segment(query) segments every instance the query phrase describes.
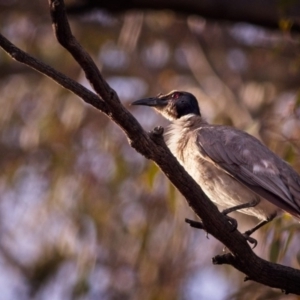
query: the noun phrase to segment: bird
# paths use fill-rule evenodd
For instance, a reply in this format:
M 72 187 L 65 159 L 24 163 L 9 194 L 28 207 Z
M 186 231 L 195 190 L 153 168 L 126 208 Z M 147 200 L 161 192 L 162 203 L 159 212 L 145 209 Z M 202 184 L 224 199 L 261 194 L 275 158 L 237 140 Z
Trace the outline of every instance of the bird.
M 173 154 L 184 168 L 198 184 L 211 201 L 217 205 L 225 215 L 234 211 L 238 211 L 245 214 L 253 216 L 259 219 L 259 223 L 251 229 L 245 232 L 244 235 L 248 241 L 256 246 L 258 241 L 249 236 L 254 232 L 284 212 L 291 214 L 295 218 L 300 219 L 300 176 L 290 165 L 278 156 L 254 136 L 231 126 L 215 125 L 209 124 L 202 116 L 197 99 L 194 95 L 188 92 L 175 90 L 165 94 L 160 94 L 155 97 L 146 98 L 135 101 L 131 104 L 152 107 L 165 118 L 171 121 L 164 136 L 167 145 Z M 197 221 L 188 220 L 191 226 L 197 227 Z

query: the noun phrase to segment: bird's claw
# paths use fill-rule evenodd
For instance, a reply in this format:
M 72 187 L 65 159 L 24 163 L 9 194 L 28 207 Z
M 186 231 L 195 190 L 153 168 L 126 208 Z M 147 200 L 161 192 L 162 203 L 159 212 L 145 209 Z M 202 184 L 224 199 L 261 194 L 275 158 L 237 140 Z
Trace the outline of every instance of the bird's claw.
M 250 236 L 246 231 L 245 233 L 243 233 L 244 238 L 251 244 L 253 244 L 252 250 L 253 249 L 257 246 L 258 243 L 257 240 L 251 237 Z M 224 245 L 223 252 L 226 252 L 227 251 L 227 247 L 225 246 Z
M 257 240 L 251 237 L 250 236 L 246 231 L 243 235 L 247 241 L 251 244 L 253 244 L 252 250 L 253 249 L 257 246 L 258 243 Z
M 224 214 L 224 215 L 226 218 L 228 222 L 231 226 L 231 227 L 230 231 L 232 232 L 236 230 L 238 226 L 238 225 L 237 221 L 233 218 L 228 216 L 229 215 Z

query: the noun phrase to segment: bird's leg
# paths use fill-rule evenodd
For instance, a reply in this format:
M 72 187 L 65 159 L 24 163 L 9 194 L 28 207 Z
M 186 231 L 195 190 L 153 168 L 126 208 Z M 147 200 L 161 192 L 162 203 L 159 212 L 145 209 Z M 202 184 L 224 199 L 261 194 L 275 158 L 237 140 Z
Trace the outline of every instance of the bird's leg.
M 272 216 L 268 218 L 265 220 L 261 221 L 255 226 L 251 229 L 246 231 L 244 234 L 249 236 L 256 231 L 274 219 L 276 215 L 272 215 Z
M 228 216 L 229 213 L 242 209 L 253 207 L 257 205 L 260 201 L 259 199 L 254 199 L 256 200 L 246 203 L 245 203 L 228 208 L 223 210 L 222 213 L 223 215 L 227 217 L 228 221 L 231 225 L 232 226 L 232 230 L 230 231 L 233 231 L 238 228 L 237 227 L 238 225 L 236 220 L 235 219 Z
M 222 212 L 225 216 L 226 215 L 232 212 L 243 209 L 248 208 L 254 207 L 259 204 L 260 200 L 258 198 L 250 202 L 245 203 L 228 208 L 223 210 Z
M 228 208 L 222 211 L 222 214 L 226 215 L 232 212 L 243 209 L 248 208 L 254 207 L 259 204 L 260 200 L 261 199 L 257 198 L 253 200 L 253 201 L 245 203 Z M 270 221 L 265 220 L 256 225 L 253 229 L 247 231 L 243 234 L 246 239 L 249 243 L 253 244 L 253 250 L 257 245 L 257 240 L 249 236 L 252 234 L 252 233 Z M 237 223 L 235 219 L 236 225 Z M 275 217 L 274 215 L 273 219 Z
M 222 211 L 222 214 L 229 218 L 229 224 L 230 222 L 233 228 L 232 232 L 233 231 L 237 228 L 237 221 L 234 219 L 226 215 L 228 214 L 235 211 L 243 209 L 248 208 L 254 207 L 259 204 L 260 200 L 259 199 L 255 199 L 255 200 L 232 207 L 229 208 Z M 274 214 L 270 216 L 267 219 L 260 222 L 255 226 L 251 229 L 246 231 L 243 235 L 249 243 L 253 244 L 253 250 L 257 245 L 257 240 L 249 236 L 266 224 L 273 220 L 276 216 L 276 214 Z M 190 224 L 191 227 L 205 230 L 205 228 L 202 222 L 190 220 L 191 219 L 185 219 L 186 223 Z
M 253 249 L 256 247 L 257 243 L 257 241 L 249 236 L 259 229 L 265 225 L 270 222 L 275 218 L 277 214 L 275 213 L 270 216 L 265 220 L 261 221 L 255 226 L 252 229 L 248 230 L 243 234 L 245 237 L 249 242 L 254 244 Z M 251 242 L 251 240 L 253 241 L 255 242 Z

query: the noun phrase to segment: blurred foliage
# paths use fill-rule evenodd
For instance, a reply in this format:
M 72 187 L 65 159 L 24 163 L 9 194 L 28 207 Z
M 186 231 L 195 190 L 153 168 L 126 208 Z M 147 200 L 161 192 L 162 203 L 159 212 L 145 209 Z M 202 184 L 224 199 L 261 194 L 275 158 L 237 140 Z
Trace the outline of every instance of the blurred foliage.
M 0 51 L 0 155 L 0 214 L 1 218 L 0 253 L 0 299 L 143 299 L 148 300 L 188 299 L 299 299 L 257 284 L 243 282 L 243 275 L 229 267 L 211 265 L 210 258 L 222 251 L 222 245 L 201 231 L 192 229 L 184 223 L 184 217 L 195 218 L 183 199 L 154 164 L 137 154 L 128 144 L 122 132 L 104 116 L 49 80 L 20 64 L 14 62 L 4 53 Z M 299 70 L 300 64 L 299 37 L 285 33 L 268 31 L 245 24 L 228 24 L 208 23 L 197 16 L 183 17 L 168 11 L 157 13 L 129 12 L 123 15 L 112 16 L 99 11 L 70 20 L 74 34 L 95 60 L 107 80 L 118 93 L 125 104 L 148 131 L 158 124 L 166 126 L 167 122 L 148 109 L 129 107 L 129 103 L 143 96 L 176 89 L 188 90 L 196 95 L 200 102 L 203 115 L 211 122 L 235 125 L 260 138 L 274 151 L 300 171 L 299 146 L 300 141 Z M 53 35 L 46 1 L 0 1 L 0 16 L 1 32 L 15 44 L 85 85 L 89 86 L 80 69 L 69 54 L 57 44 Z M 294 267 L 299 268 L 299 223 L 287 216 L 277 219 L 256 234 L 259 244 L 255 251 L 264 258 Z M 241 230 L 247 230 L 256 220 L 236 214 Z

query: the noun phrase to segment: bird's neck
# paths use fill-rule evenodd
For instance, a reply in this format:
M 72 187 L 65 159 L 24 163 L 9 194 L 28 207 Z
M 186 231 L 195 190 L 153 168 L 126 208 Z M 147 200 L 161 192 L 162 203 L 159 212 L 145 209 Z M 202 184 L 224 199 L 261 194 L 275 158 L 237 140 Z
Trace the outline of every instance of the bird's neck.
M 193 128 L 198 128 L 202 126 L 207 125 L 207 123 L 203 117 L 199 115 L 191 114 L 189 114 L 173 121 L 173 123 L 175 126 L 179 126 L 183 128 L 189 129 L 189 130 Z
M 168 128 L 165 134 L 166 143 L 175 157 L 180 161 L 180 163 L 184 165 L 184 153 L 189 142 L 192 142 L 191 138 L 191 134 L 197 129 L 201 128 L 203 126 L 207 125 L 207 123 L 200 115 L 190 114 L 182 117 L 173 121 Z

